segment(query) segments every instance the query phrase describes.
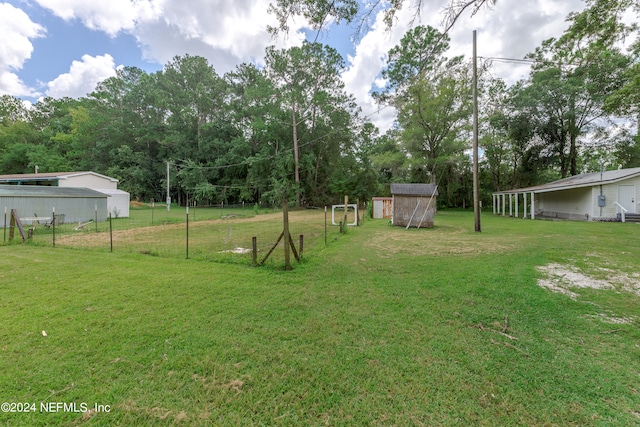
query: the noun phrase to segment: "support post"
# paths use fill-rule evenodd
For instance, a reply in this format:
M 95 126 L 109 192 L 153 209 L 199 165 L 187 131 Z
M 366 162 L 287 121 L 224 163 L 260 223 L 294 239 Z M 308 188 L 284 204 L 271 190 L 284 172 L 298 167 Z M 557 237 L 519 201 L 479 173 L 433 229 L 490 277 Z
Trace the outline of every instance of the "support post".
M 257 254 L 258 250 L 257 245 L 257 237 L 253 236 L 255 237 L 252 237 L 252 265 L 255 266 L 257 265 Z
M 167 189 L 166 202 L 167 212 L 171 211 L 170 210 L 171 199 L 170 194 L 170 163 L 171 162 L 167 161 Z
M 325 206 L 324 209 L 324 235 L 325 247 L 327 244 L 327 206 Z M 5 221 L 6 223 L 6 220 Z
M 513 194 L 511 193 L 509 193 L 509 216 L 513 217 Z
M 534 194 L 532 191 L 531 196 L 531 219 L 535 219 L 535 203 Z
M 189 208 L 190 207 L 186 206 L 186 259 L 189 259 Z
M 481 223 L 479 190 L 478 143 L 478 90 L 477 53 L 476 32 L 474 29 L 473 34 L 473 184 L 474 206 L 474 212 L 475 232 L 481 232 Z
M 299 236 L 299 258 L 301 259 L 303 254 L 304 244 L 304 236 L 305 235 L 301 234 Z
M 55 247 L 55 229 L 56 225 L 55 214 L 55 207 L 53 207 L 52 210 L 52 225 L 53 247 Z
M 113 252 L 113 242 L 112 223 L 112 216 L 110 211 L 109 214 L 109 225 L 110 243 L 110 252 Z
M 283 219 L 284 231 L 283 230 L 284 243 L 285 270 L 290 270 L 292 269 L 290 261 L 290 235 L 289 231 L 288 208 L 288 201 L 285 199 L 283 202 Z

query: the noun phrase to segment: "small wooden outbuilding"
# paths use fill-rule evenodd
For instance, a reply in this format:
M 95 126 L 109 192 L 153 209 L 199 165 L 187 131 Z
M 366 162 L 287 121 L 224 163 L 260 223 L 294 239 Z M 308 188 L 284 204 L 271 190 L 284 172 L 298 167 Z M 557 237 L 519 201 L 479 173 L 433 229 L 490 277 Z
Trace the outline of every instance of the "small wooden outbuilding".
M 392 218 L 393 214 L 393 199 L 390 197 L 373 197 L 372 200 L 373 204 L 372 215 L 374 219 L 388 219 Z
M 391 192 L 393 199 L 393 225 L 398 226 L 421 228 L 430 228 L 434 226 L 434 218 L 436 210 L 436 200 L 438 195 L 437 186 L 433 184 L 391 184 Z

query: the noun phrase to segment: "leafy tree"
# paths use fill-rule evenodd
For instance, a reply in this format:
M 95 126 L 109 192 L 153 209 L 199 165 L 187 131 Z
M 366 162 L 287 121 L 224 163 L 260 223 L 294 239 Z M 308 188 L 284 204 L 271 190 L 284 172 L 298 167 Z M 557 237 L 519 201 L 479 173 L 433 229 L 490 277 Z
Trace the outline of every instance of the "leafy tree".
M 608 117 L 604 105 L 607 97 L 622 84 L 622 74 L 628 64 L 628 59 L 612 46 L 602 46 L 599 41 L 583 42 L 564 38 L 547 40 L 531 57 L 536 61 L 531 74 L 530 84 L 526 91 L 531 103 L 528 111 L 538 127 L 537 132 L 547 143 L 556 156 L 558 168 L 562 177 L 577 174 L 580 150 L 580 138 Z
M 389 52 L 389 61 L 383 76 L 388 78 L 389 84 L 383 93 L 377 97 L 382 101 L 388 101 L 397 109 L 401 140 L 411 156 L 412 181 L 439 183 L 438 175 L 452 169 L 451 165 L 461 160 L 466 144 L 464 137 L 468 136 L 469 122 L 471 112 L 469 75 L 461 57 L 449 59 L 444 56 L 449 46 L 449 38 L 432 27 L 419 26 L 405 34 L 400 43 Z
M 357 114 L 354 99 L 345 93 L 340 74 L 344 66 L 342 58 L 335 49 L 316 43 L 305 43 L 300 47 L 296 47 L 285 50 L 267 49 L 265 73 L 279 94 L 281 108 L 289 113 L 292 137 L 293 161 L 293 170 L 297 206 L 301 205 L 306 186 L 306 197 L 316 196 L 324 191 L 318 187 L 323 166 L 333 159 L 339 160 L 340 152 L 345 153 L 352 148 L 347 146 L 352 144 L 353 117 Z M 302 175 L 306 176 L 303 184 Z
M 29 111 L 21 100 L 15 97 L 8 95 L 0 95 L 0 123 L 6 125 L 10 123 L 19 121 L 26 122 L 30 119 Z

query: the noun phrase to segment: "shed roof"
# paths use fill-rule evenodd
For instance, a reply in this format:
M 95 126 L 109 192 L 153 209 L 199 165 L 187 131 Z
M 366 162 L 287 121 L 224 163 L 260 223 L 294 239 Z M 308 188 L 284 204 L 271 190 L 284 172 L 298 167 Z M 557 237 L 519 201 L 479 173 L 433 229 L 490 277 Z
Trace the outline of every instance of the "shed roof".
M 438 195 L 437 185 L 433 184 L 391 184 L 390 189 L 392 195 L 419 196 L 427 196 L 429 197 Z
M 627 169 L 622 169 L 600 172 L 587 173 L 573 176 L 541 185 L 523 188 L 496 192 L 493 194 L 524 193 L 532 192 L 537 193 L 552 192 L 577 188 L 590 187 L 595 185 L 599 185 L 615 183 L 624 180 L 640 176 L 640 168 L 629 168 Z
M 103 193 L 86 188 L 74 187 L 63 187 L 43 186 L 27 185 L 23 186 L 17 185 L 0 185 L 0 197 L 41 197 L 72 198 L 105 198 L 109 197 L 108 195 Z
M 92 175 L 109 180 L 116 183 L 119 180 L 91 171 L 80 171 L 78 172 L 59 172 L 41 173 L 19 174 L 0 175 L 0 183 L 5 182 L 17 182 L 40 181 L 52 181 L 71 178 L 72 177 L 86 175 Z

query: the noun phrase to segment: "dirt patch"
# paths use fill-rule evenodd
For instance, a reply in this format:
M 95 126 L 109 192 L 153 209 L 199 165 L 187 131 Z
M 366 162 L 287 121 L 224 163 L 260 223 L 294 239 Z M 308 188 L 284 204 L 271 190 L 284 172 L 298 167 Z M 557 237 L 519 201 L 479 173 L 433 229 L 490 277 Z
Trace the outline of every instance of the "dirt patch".
M 583 289 L 611 290 L 629 292 L 634 294 L 640 296 L 640 277 L 636 274 L 629 274 L 609 269 L 601 268 L 595 270 L 602 273 L 607 277 L 604 279 L 597 278 L 584 274 L 575 267 L 553 263 L 538 269 L 546 276 L 538 281 L 539 286 L 546 288 L 554 292 L 562 293 L 570 297 L 575 300 L 579 295 L 576 290 Z
M 553 292 L 564 294 L 574 300 L 579 298 L 579 290 L 584 289 L 591 289 L 620 292 L 629 292 L 640 296 L 640 279 L 636 273 L 631 275 L 609 269 L 599 268 L 594 271 L 605 274 L 605 279 L 596 278 L 583 273 L 575 267 L 553 263 L 537 269 L 546 275 L 538 281 L 538 285 Z M 635 322 L 635 317 L 618 317 L 612 314 L 600 313 L 596 315 L 588 315 L 584 317 L 600 320 L 605 323 L 614 324 L 630 324 Z

